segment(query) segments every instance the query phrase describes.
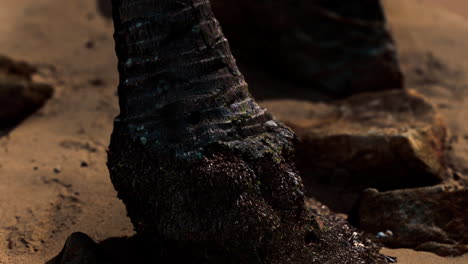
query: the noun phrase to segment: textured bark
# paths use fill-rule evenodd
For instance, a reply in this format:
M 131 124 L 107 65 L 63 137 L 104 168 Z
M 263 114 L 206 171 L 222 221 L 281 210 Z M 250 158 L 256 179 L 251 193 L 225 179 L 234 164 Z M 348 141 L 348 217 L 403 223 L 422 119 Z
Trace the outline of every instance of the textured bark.
M 292 138 L 292 133 L 270 121 L 271 117 L 253 101 L 248 92 L 247 85 L 237 67 L 224 37 L 206 2 L 170 1 L 129 1 L 128 7 L 124 8 L 126 1 L 121 1 L 121 7 L 115 14 L 116 38 L 116 49 L 119 60 L 120 84 L 119 88 L 121 116 L 116 122 L 126 125 L 133 139 L 141 142 L 154 153 L 169 153 L 174 152 L 176 156 L 190 159 L 200 157 L 200 150 L 209 144 L 220 141 L 238 148 L 256 146 L 260 154 L 279 148 Z M 277 146 L 269 146 L 260 142 L 259 138 L 270 137 L 264 133 L 273 126 L 285 135 L 283 142 Z M 251 142 L 246 143 L 244 139 L 252 137 Z
M 304 207 L 303 185 L 293 165 L 293 148 L 294 134 L 259 107 L 249 94 L 246 82 L 237 67 L 226 39 L 213 15 L 208 1 L 192 0 L 113 0 L 116 49 L 119 60 L 120 85 L 119 92 L 121 114 L 116 119 L 109 149 L 108 165 L 112 181 L 129 214 L 137 232 L 150 234 L 202 256 L 205 262 L 219 262 L 219 257 L 223 257 L 222 263 L 307 263 L 324 260 L 323 248 L 341 252 L 328 258 L 328 263 L 342 263 L 353 260 L 357 263 L 365 259 L 367 263 L 374 263 L 375 254 L 364 248 L 357 249 L 339 244 L 346 241 L 330 230 L 323 231 L 324 241 L 319 243 L 306 238 L 315 237 L 322 232 L 312 212 Z
M 388 30 L 383 8 L 380 0 L 301 0 L 294 1 L 286 0 L 215 0 L 213 4 L 214 12 L 221 22 L 227 36 L 240 59 L 241 65 L 249 65 L 244 70 L 249 78 L 249 71 L 258 72 L 257 66 L 275 76 L 269 78 L 285 79 L 290 83 L 305 85 L 310 89 L 319 90 L 335 97 L 342 97 L 366 91 L 377 91 L 403 88 L 403 77 L 400 67 L 393 38 Z M 112 0 L 96 0 L 101 14 L 109 18 L 110 9 L 108 4 Z M 259 98 L 273 92 L 251 90 Z M 280 89 L 273 87 L 268 88 L 279 93 Z M 282 93 L 283 97 L 292 97 L 292 94 Z

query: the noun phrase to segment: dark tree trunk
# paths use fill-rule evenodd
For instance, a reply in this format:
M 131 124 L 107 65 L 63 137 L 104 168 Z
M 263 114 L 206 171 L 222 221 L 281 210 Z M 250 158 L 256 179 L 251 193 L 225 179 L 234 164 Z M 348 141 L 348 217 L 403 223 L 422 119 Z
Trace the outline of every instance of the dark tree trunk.
M 344 246 L 331 226 L 326 231 L 320 230 L 321 222 L 304 205 L 303 185 L 292 163 L 294 134 L 259 107 L 249 94 L 246 82 L 237 67 L 226 40 L 207 0 L 113 0 L 116 49 L 119 60 L 120 85 L 119 92 L 121 114 L 116 119 L 109 149 L 108 165 L 112 181 L 126 207 L 137 232 L 148 234 L 201 255 L 205 261 L 222 258 L 223 262 L 240 263 L 324 263 L 322 256 L 330 255 L 326 263 L 359 262 L 365 258 L 370 264 L 372 253 L 366 250 L 356 251 L 348 245 Z M 319 236 L 324 238 L 319 244 Z

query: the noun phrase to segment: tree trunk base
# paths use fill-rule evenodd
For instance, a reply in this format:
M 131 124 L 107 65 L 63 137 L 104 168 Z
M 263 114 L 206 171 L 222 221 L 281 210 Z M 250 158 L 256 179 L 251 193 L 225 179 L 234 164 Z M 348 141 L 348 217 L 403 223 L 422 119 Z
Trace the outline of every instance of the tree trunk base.
M 377 251 L 371 249 L 358 239 L 355 232 L 344 221 L 337 218 L 330 213 L 320 215 L 317 210 L 306 208 L 304 202 L 303 185 L 292 164 L 294 159 L 290 140 L 284 144 L 284 138 L 280 138 L 281 133 L 271 133 L 279 138 L 268 143 L 253 144 L 251 149 L 238 149 L 222 143 L 214 143 L 204 148 L 199 159 L 182 159 L 170 154 L 154 154 L 141 142 L 133 141 L 126 131 L 116 126 L 111 141 L 108 163 L 112 181 L 119 195 L 126 205 L 128 213 L 138 233 L 156 237 L 163 241 L 162 245 L 175 245 L 176 251 L 189 252 L 196 259 L 203 259 L 194 263 L 380 263 Z M 259 157 L 254 147 L 263 144 L 270 145 L 271 153 L 265 152 Z M 273 148 L 282 150 L 274 153 Z M 280 125 L 277 129 L 286 129 Z
M 162 263 L 184 263 L 188 264 L 211 263 L 215 264 L 224 263 L 230 264 L 247 263 L 280 263 L 309 264 L 314 263 L 323 264 L 364 263 L 386 263 L 383 256 L 378 254 L 378 248 L 373 244 L 366 242 L 362 242 L 363 237 L 359 234 L 341 218 L 332 213 L 324 206 L 312 199 L 307 199 L 305 215 L 300 222 L 311 231 L 305 233 L 301 230 L 288 230 L 292 234 L 297 234 L 287 245 L 287 238 L 281 242 L 271 243 L 272 247 L 267 250 L 263 251 L 263 255 L 253 256 L 249 259 L 245 257 L 245 252 L 235 253 L 212 243 L 184 243 L 173 241 L 164 241 L 151 234 L 138 234 L 132 237 L 111 238 L 96 244 L 92 239 L 81 233 L 72 234 L 68 239 L 62 251 L 58 256 L 51 260 L 46 264 L 69 264 L 74 263 L 87 264 Z

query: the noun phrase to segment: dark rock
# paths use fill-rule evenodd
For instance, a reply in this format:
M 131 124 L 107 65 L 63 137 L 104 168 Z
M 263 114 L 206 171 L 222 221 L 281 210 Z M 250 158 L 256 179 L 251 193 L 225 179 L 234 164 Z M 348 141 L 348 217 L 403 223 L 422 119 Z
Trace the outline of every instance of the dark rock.
M 112 18 L 112 9 L 111 0 L 97 0 L 96 3 L 98 12 L 104 17 L 110 19 Z
M 98 246 L 90 237 L 85 234 L 77 232 L 69 236 L 65 243 L 64 247 L 60 253 L 56 257 L 51 260 L 46 263 L 48 264 L 98 264 L 98 256 L 97 254 Z
M 96 78 L 97 79 L 93 79 L 89 81 L 90 84 L 94 86 L 102 86 L 104 85 L 104 81 L 102 79 Z
M 379 239 L 385 245 L 391 247 L 407 247 L 419 250 L 430 251 L 443 256 L 452 256 L 461 255 L 468 252 L 468 196 L 468 189 L 455 184 L 446 184 L 429 187 L 380 192 L 374 189 L 369 189 L 364 192 L 359 205 L 357 226 L 369 232 L 374 233 L 380 230 L 391 229 L 395 235 Z
M 4 56 L 0 55 L 0 73 L 3 75 L 1 76 L 5 75 L 12 76 L 30 81 L 31 79 L 32 74 L 36 73 L 37 69 L 34 67 L 24 62 L 17 62 L 10 59 Z
M 403 88 L 403 79 L 396 53 L 394 42 L 387 28 L 386 21 L 380 1 L 356 0 L 341 1 L 317 0 L 285 1 L 217 0 L 212 3 L 216 15 L 235 52 L 241 58 L 255 58 L 256 62 L 262 62 L 264 66 L 269 66 L 271 71 L 295 81 L 302 80 L 315 89 L 320 89 L 339 97 L 350 95 L 359 92 Z
M 89 40 L 85 43 L 85 47 L 88 49 L 92 49 L 96 46 L 95 45 L 94 41 L 90 40 Z
M 37 71 L 34 67 L 22 62 L 16 62 L 0 55 L 0 128 L 7 128 L 13 126 L 42 106 L 53 94 L 53 88 L 46 84 L 36 83 L 32 81 L 32 75 Z
M 288 100 L 266 101 L 261 104 L 280 120 L 293 129 L 300 141 L 296 148 L 297 164 L 308 193 L 338 211 L 349 213 L 363 190 L 370 187 L 386 190 L 425 186 L 436 184 L 447 178 L 444 152 L 446 136 L 446 129 L 439 115 L 431 104 L 426 99 L 412 91 L 408 92 L 396 90 L 357 95 L 336 103 L 313 103 Z
M 468 245 L 452 244 L 446 244 L 435 242 L 426 242 L 419 245 L 415 248 L 415 250 L 420 251 L 429 251 L 441 256 L 458 256 L 466 254 L 468 251 Z

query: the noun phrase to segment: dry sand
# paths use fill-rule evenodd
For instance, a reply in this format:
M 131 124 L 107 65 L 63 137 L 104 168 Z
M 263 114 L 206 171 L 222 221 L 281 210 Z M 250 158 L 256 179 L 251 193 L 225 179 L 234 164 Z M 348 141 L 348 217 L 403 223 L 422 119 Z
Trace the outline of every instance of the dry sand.
M 467 18 L 468 18 L 468 4 L 466 0 L 431 0 L 433 4 L 453 12 L 461 15 Z
M 440 257 L 430 253 L 424 252 L 417 252 L 413 250 L 407 249 L 384 249 L 380 252 L 389 256 L 397 256 L 399 264 L 468 264 L 468 256 L 466 255 L 461 257 L 451 258 L 446 258 Z
M 432 68 L 421 75 L 427 80 L 416 82 L 409 80 L 407 86 L 416 89 L 431 99 L 445 118 L 446 123 L 451 131 L 451 139 L 454 155 L 454 162 L 463 174 L 468 175 L 468 127 L 466 123 L 468 116 L 468 53 L 466 48 L 468 44 L 468 19 L 459 13 L 455 13 L 440 4 L 444 2 L 462 5 L 463 0 L 414 0 L 410 1 L 404 0 L 384 0 L 392 30 L 398 46 L 403 68 L 407 76 L 413 76 L 419 68 Z M 468 1 L 463 6 L 468 7 Z
M 113 236 L 131 235 L 133 231 L 122 204 L 116 197 L 105 165 L 106 151 L 112 126 L 112 119 L 118 112 L 116 92 L 117 80 L 116 61 L 113 49 L 112 25 L 96 13 L 95 0 L 0 0 L 0 53 L 38 65 L 41 73 L 35 78 L 52 84 L 57 88 L 54 97 L 44 108 L 17 127 L 9 136 L 0 138 L 0 264 L 11 263 L 32 264 L 43 263 L 59 252 L 67 236 L 74 231 L 83 231 L 98 241 Z M 468 36 L 468 22 L 448 11 L 440 12 L 436 9 L 422 4 L 430 1 L 387 0 L 392 23 L 402 52 L 410 52 L 415 49 L 436 49 L 439 57 L 467 72 L 468 68 L 468 54 L 465 49 Z M 468 256 L 456 259 L 438 257 L 432 254 L 400 249 L 383 251 L 387 254 L 399 257 L 401 263 L 427 264 L 432 263 L 468 263 Z M 449 118 L 448 124 L 459 133 L 468 133 L 461 122 L 468 111 L 468 101 L 459 99 L 455 105 L 442 109 Z M 438 104 L 442 105 L 452 101 L 455 93 L 441 88 Z M 468 152 L 467 146 L 460 143 L 455 150 L 462 156 Z M 433 28 L 434 16 L 441 24 Z M 458 61 L 466 57 L 464 64 Z M 102 84 L 92 80 L 101 80 Z M 82 167 L 84 161 L 88 166 Z
M 124 207 L 116 197 L 105 164 L 107 147 L 112 126 L 112 120 L 118 111 L 115 93 L 117 84 L 116 60 L 113 49 L 112 24 L 96 15 L 94 0 L 0 0 L 0 53 L 39 65 L 42 73 L 36 78 L 51 82 L 56 86 L 56 95 L 43 109 L 20 125 L 7 137 L 0 138 L 0 263 L 11 263 L 32 264 L 43 263 L 59 251 L 70 232 L 81 230 L 98 240 L 113 236 L 132 235 L 132 227 L 126 215 Z M 89 82 L 99 78 L 105 85 L 95 86 Z M 89 50 L 85 44 L 91 40 L 95 47 Z M 81 167 L 81 162 L 87 162 L 88 167 Z M 54 168 L 60 168 L 60 173 L 54 173 Z

